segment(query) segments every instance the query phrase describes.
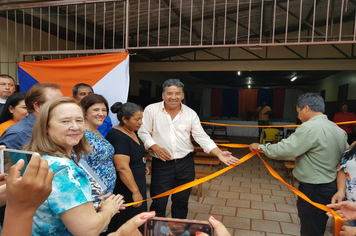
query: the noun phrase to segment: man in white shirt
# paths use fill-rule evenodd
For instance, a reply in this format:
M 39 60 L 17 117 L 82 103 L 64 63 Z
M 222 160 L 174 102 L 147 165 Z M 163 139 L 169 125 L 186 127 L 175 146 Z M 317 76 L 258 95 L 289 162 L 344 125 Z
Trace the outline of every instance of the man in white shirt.
M 138 133 L 146 148 L 149 149 L 149 154 L 153 157 L 152 164 L 152 171 L 150 193 L 152 197 L 176 187 L 194 180 L 195 176 L 194 161 L 193 155 L 194 147 L 189 136 L 192 135 L 195 141 L 203 148 L 204 152 L 212 154 L 216 156 L 224 163 L 229 166 L 238 163 L 239 159 L 232 156 L 230 152 L 219 149 L 202 128 L 199 118 L 193 110 L 181 103 L 184 98 L 184 85 L 179 79 L 170 79 L 164 82 L 162 96 L 163 101 L 149 105 L 145 109 L 143 115 L 143 123 Z M 186 190 L 172 195 L 172 218 L 178 218 L 185 219 L 188 212 L 188 201 L 191 189 Z M 168 196 L 153 200 L 150 211 L 156 211 L 156 216 L 166 217 L 166 207 L 168 200 Z
M 15 91 L 15 84 L 14 79 L 10 76 L 5 74 L 1 74 L 0 77 L 0 115 L 1 115 L 5 105 L 7 98 L 12 95 Z

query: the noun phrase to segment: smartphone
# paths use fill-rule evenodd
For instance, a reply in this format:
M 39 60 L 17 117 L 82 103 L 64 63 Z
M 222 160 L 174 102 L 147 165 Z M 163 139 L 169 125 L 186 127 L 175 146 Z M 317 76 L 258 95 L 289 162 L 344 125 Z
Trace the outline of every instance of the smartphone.
M 21 150 L 6 149 L 2 149 L 1 151 L 0 149 L 0 173 L 3 174 L 8 174 L 11 166 L 15 164 L 22 158 L 25 162 L 24 168 L 20 171 L 22 176 L 34 152 L 25 151 Z
M 213 229 L 211 225 L 206 221 L 187 220 L 156 217 L 151 219 L 146 222 L 145 227 L 144 235 L 147 236 L 195 236 L 197 231 L 199 231 L 208 234 L 209 236 L 213 236 Z

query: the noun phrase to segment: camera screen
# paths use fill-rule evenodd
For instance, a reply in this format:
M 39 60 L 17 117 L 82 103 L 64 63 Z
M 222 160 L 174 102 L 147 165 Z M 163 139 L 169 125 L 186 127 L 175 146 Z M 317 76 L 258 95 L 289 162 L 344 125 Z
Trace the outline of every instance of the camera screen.
M 147 221 L 146 226 L 145 235 L 148 236 L 195 236 L 197 231 L 203 232 L 211 236 L 212 234 L 211 226 L 207 223 L 204 223 L 191 221 L 163 220 L 151 219 Z
M 24 168 L 22 169 L 21 174 L 22 176 L 31 158 L 33 153 L 31 152 L 27 152 L 16 150 L 8 150 L 4 149 L 6 150 L 1 150 L 2 160 L 3 158 L 2 162 L 4 166 L 3 169 L 4 171 L 2 172 L 8 174 L 11 166 L 21 159 L 23 159 L 25 162 Z

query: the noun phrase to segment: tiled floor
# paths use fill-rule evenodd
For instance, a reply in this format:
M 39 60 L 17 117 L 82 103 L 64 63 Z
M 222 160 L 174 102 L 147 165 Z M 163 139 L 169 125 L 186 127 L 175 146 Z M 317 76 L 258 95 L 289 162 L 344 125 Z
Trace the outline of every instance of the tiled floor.
M 296 195 L 286 186 L 270 175 L 261 160 L 256 155 L 249 160 L 242 164 L 217 177 L 209 182 L 203 183 L 203 196 L 197 203 L 197 186 L 193 188 L 189 202 L 189 208 L 188 219 L 203 220 L 207 220 L 211 214 L 219 220 L 223 222 L 230 232 L 232 236 L 270 236 L 293 235 L 299 235 L 299 219 L 297 215 L 296 202 Z M 282 167 L 280 162 L 269 159 L 262 155 L 264 159 L 275 171 L 290 184 L 291 179 L 284 176 Z M 230 140 L 231 143 L 243 143 L 247 144 L 258 141 L 250 138 L 238 138 L 236 137 Z M 230 149 L 233 155 L 239 158 L 249 153 L 248 149 Z M 329 219 L 326 235 L 333 235 L 333 222 Z M 195 169 L 209 169 L 209 166 L 197 165 Z M 170 217 L 170 205 L 167 206 L 167 217 Z M 214 167 L 214 172 L 220 169 L 218 167 Z M 148 185 L 150 184 L 150 180 L 148 176 Z M 297 187 L 297 181 L 294 186 Z

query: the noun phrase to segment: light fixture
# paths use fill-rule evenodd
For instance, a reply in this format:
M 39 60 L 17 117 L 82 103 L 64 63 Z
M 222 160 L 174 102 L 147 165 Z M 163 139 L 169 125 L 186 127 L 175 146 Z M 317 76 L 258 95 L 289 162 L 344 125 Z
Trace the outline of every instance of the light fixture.
M 291 80 L 291 82 L 295 81 L 297 78 L 297 76 L 294 76 Z
M 241 71 L 237 71 L 237 75 L 241 76 L 239 75 L 241 75 Z
M 249 90 L 251 87 L 251 85 L 248 85 Z

